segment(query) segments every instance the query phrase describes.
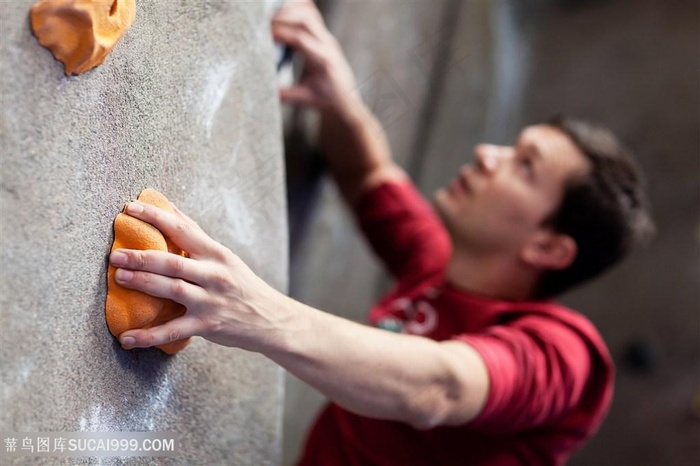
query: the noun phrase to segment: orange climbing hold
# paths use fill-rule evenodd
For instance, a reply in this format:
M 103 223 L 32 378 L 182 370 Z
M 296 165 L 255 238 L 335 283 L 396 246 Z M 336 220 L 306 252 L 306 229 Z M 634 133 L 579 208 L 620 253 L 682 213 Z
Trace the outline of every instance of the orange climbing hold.
M 168 299 L 154 297 L 144 293 L 123 287 L 115 281 L 116 268 L 110 265 L 108 269 L 108 290 L 106 304 L 106 318 L 109 330 L 116 337 L 127 330 L 148 328 L 159 325 L 184 314 L 186 309 L 180 304 Z M 154 226 L 123 213 L 118 213 L 114 223 L 114 239 L 112 250 L 118 249 L 161 250 L 187 257 L 187 253 L 176 246 L 158 230 Z M 172 205 L 164 195 L 153 189 L 146 189 L 137 197 L 140 202 L 153 205 L 172 212 Z M 189 338 L 158 346 L 160 349 L 169 354 L 173 354 L 184 348 L 189 342 Z
M 134 22 L 136 13 L 135 0 L 43 0 L 33 6 L 30 13 L 32 31 L 41 45 L 49 49 L 56 59 L 65 64 L 65 74 L 80 74 L 102 64 L 120 39 Z

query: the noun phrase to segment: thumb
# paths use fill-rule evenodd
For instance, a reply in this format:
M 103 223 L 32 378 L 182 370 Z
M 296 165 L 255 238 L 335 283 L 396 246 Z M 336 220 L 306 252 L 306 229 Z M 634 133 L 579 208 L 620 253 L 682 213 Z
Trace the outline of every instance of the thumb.
M 197 318 L 185 315 L 167 322 L 161 325 L 147 329 L 137 329 L 126 331 L 119 336 L 119 341 L 124 349 L 140 348 L 144 348 L 161 345 L 190 337 L 201 333 L 201 322 Z

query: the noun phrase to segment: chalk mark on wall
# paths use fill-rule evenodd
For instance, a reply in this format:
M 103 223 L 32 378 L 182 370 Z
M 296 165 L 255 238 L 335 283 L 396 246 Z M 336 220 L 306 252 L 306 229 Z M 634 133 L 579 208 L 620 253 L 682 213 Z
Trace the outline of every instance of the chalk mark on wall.
M 173 392 L 173 386 L 167 372 L 160 382 L 149 391 L 145 391 L 142 401 L 131 408 L 123 414 L 108 403 L 101 400 L 91 406 L 88 413 L 81 416 L 79 420 L 79 431 L 86 432 L 131 431 L 156 431 L 157 419 L 165 413 Z
M 203 89 L 192 89 L 187 97 L 191 99 L 197 114 L 195 116 L 197 121 L 205 130 L 207 138 L 211 138 L 214 118 L 218 110 L 221 106 L 227 93 L 236 70 L 236 63 L 226 63 L 210 67 L 204 76 L 204 84 Z

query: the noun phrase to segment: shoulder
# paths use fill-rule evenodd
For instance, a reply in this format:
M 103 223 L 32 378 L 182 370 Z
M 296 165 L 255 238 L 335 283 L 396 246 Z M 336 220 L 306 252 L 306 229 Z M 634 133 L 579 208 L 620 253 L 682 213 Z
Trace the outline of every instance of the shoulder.
M 357 193 L 354 197 L 352 204 L 356 206 L 360 203 L 367 197 L 372 195 L 380 188 L 388 187 L 389 190 L 406 185 L 412 185 L 412 182 L 404 170 L 392 163 L 391 165 L 375 170 L 368 174 L 357 189 Z
M 360 212 L 371 210 L 379 206 L 396 207 L 394 208 L 405 207 L 407 203 L 411 204 L 425 202 L 427 206 L 427 201 L 407 175 L 402 171 L 391 176 L 391 174 L 368 181 L 357 198 L 353 205 L 356 210 Z
M 489 372 L 491 389 L 485 415 L 481 419 L 487 424 L 506 429 L 520 430 L 554 422 L 579 408 L 588 410 L 590 419 L 586 422 L 592 425 L 599 422 L 610 403 L 613 381 L 613 364 L 603 339 L 590 321 L 580 313 L 555 303 L 514 303 L 503 309 L 501 323 L 486 327 L 482 332 L 466 335 L 459 338 L 473 346 L 482 357 Z M 514 410 L 528 415 L 506 423 L 502 423 Z
M 562 331 L 573 332 L 589 345 L 608 356 L 607 346 L 595 325 L 583 314 L 554 301 L 539 301 L 541 302 L 512 303 L 513 312 L 508 312 L 503 315 L 503 320 L 517 326 L 524 326 L 529 328 L 564 332 Z

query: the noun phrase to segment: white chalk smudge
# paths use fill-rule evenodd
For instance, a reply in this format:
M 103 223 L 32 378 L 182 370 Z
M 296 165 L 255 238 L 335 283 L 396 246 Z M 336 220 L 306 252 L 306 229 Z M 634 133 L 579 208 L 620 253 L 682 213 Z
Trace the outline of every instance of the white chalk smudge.
M 240 185 L 251 182 L 253 175 L 240 175 L 236 184 L 232 183 L 229 175 L 208 160 L 203 160 L 199 167 L 202 173 L 214 175 L 199 176 L 192 190 L 194 194 L 192 204 L 196 206 L 198 210 L 197 215 L 201 218 L 217 219 L 206 226 L 205 230 L 219 241 L 229 248 L 244 247 L 249 248 L 257 243 L 259 232 L 256 227 L 257 211 L 249 204 L 248 191 Z M 242 165 L 238 160 L 241 153 L 242 141 L 237 141 L 230 156 L 229 163 L 241 169 Z
M 18 362 L 19 367 L 15 371 L 9 370 L 8 373 L 14 375 L 14 380 L 5 382 L 2 391 L 2 404 L 4 405 L 16 402 L 15 397 L 16 393 L 24 391 L 24 387 L 27 382 L 36 369 L 36 363 L 32 359 Z
M 232 231 L 235 232 L 235 239 L 239 247 L 243 246 L 250 248 L 255 245 L 256 239 L 255 218 L 248 205 L 246 205 L 241 197 L 231 190 L 222 189 L 222 197 L 227 218 L 232 224 Z
M 85 432 L 102 432 L 119 430 L 118 418 L 113 407 L 102 404 L 92 405 L 87 416 L 81 416 L 79 423 L 79 430 Z
M 156 427 L 156 422 L 159 416 L 165 411 L 172 396 L 173 390 L 170 380 L 166 373 L 162 381 L 156 390 L 147 394 L 146 401 L 143 407 L 134 414 L 137 416 L 143 416 L 143 420 L 147 431 L 153 431 Z
M 207 70 L 204 80 L 204 88 L 196 90 L 193 94 L 194 102 L 197 112 L 196 117 L 198 122 L 204 127 L 207 137 L 210 138 L 213 126 L 214 118 L 224 99 L 227 93 L 236 68 L 236 63 L 225 63 L 217 66 L 213 66 Z
M 145 394 L 137 404 L 125 412 L 119 411 L 112 406 L 103 401 L 98 401 L 91 406 L 86 414 L 79 418 L 79 431 L 86 432 L 133 431 L 156 431 L 158 419 L 165 413 L 173 392 L 173 388 L 167 373 L 158 384 Z

